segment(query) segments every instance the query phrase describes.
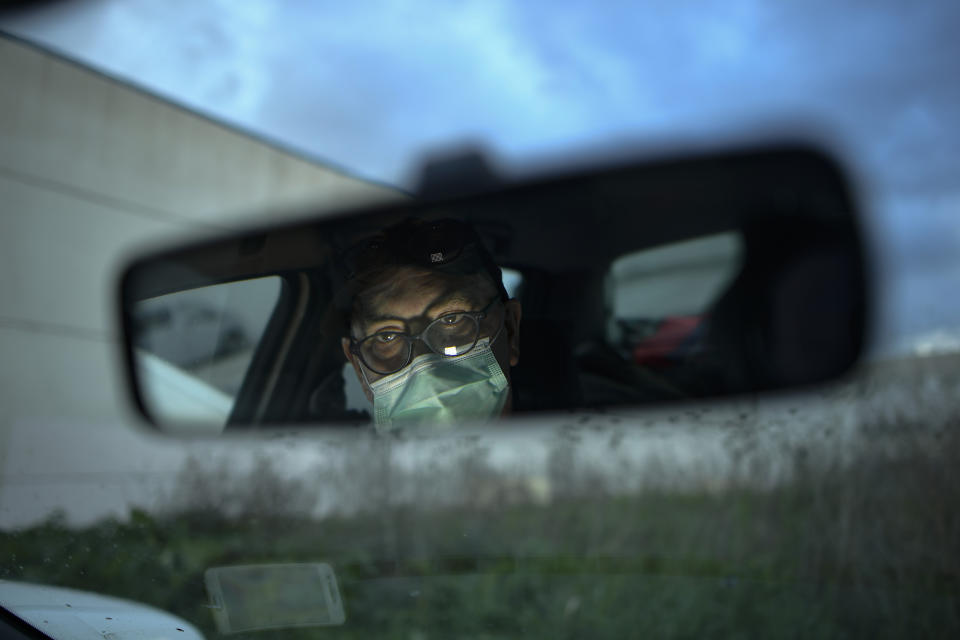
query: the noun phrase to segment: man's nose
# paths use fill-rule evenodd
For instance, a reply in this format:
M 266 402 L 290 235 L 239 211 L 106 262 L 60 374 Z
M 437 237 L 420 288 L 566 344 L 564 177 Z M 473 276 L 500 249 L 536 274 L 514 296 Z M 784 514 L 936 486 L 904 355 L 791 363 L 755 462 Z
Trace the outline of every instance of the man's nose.
M 412 351 L 410 359 L 412 360 L 417 357 L 421 355 L 434 352 L 432 350 L 423 339 L 418 338 L 418 339 L 412 341 Z

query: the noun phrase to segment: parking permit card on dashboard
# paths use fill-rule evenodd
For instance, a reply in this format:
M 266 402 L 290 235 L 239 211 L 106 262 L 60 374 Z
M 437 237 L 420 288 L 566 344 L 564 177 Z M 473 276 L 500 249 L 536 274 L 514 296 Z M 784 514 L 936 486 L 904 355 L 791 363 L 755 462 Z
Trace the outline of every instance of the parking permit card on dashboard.
M 218 631 L 223 634 L 270 629 L 339 625 L 345 622 L 344 609 L 333 570 L 327 563 L 293 563 L 285 564 L 245 565 L 208 568 L 205 573 L 205 582 Z

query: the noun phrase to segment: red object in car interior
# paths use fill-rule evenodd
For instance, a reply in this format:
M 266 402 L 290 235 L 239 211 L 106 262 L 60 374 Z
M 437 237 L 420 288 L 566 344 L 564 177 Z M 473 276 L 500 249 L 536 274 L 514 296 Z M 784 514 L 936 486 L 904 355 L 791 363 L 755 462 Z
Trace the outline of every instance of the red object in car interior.
M 633 358 L 635 363 L 647 366 L 661 367 L 669 365 L 672 360 L 683 354 L 685 347 L 689 345 L 697 329 L 703 320 L 702 316 L 695 315 L 691 316 L 675 316 L 664 318 L 654 334 L 644 339 L 633 348 Z

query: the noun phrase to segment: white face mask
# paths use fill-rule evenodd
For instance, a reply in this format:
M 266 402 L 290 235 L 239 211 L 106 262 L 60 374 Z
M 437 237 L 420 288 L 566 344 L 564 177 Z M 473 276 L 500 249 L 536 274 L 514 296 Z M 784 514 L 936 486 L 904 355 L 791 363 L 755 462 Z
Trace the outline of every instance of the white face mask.
M 428 425 L 447 426 L 470 420 L 489 420 L 499 415 L 505 405 L 509 392 L 508 382 L 491 348 L 497 337 L 481 339 L 471 351 L 460 356 L 450 357 L 429 353 L 417 357 L 404 369 L 369 384 L 374 397 L 374 422 L 378 432 L 387 432 L 410 426 Z

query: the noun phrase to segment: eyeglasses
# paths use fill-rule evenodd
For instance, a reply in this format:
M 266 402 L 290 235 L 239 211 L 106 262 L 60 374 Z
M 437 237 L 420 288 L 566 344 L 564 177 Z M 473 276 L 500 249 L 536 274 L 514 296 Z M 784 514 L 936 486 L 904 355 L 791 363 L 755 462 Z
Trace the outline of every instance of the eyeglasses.
M 435 318 L 418 336 L 395 331 L 379 331 L 358 341 L 351 338 L 350 351 L 359 357 L 365 366 L 375 373 L 386 375 L 399 371 L 408 365 L 412 360 L 414 341 L 421 341 L 433 352 L 446 357 L 454 357 L 470 352 L 476 345 L 480 337 L 480 322 L 488 317 L 488 310 L 501 298 L 497 296 L 480 311 L 447 313 Z

